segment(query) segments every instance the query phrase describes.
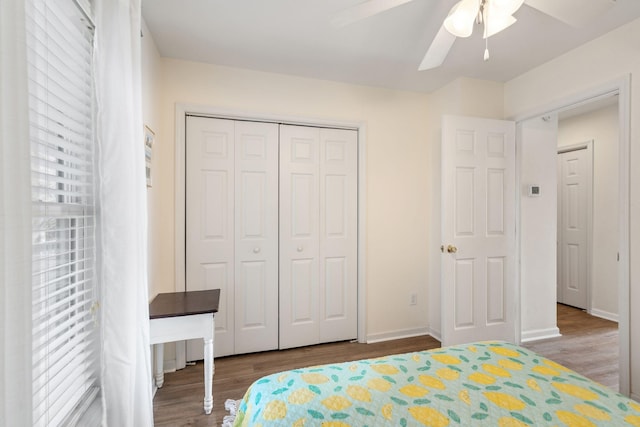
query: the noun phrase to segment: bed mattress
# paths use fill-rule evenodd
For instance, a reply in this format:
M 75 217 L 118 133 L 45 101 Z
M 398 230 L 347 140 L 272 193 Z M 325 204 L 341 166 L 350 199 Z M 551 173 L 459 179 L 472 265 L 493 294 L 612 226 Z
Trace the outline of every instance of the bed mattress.
M 286 371 L 261 378 L 248 389 L 240 405 L 234 426 L 320 426 L 333 427 L 364 426 L 496 426 L 503 427 L 548 426 L 640 426 L 640 404 L 584 377 L 571 370 L 522 347 L 502 342 L 480 342 L 445 348 Z

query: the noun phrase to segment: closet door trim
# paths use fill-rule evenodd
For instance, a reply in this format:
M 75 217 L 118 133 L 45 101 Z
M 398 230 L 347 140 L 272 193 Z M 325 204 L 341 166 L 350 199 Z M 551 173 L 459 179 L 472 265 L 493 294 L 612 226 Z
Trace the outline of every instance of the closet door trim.
M 324 119 L 308 117 L 272 114 L 268 113 L 248 113 L 244 111 L 207 106 L 188 104 L 176 104 L 175 117 L 175 250 L 174 258 L 175 266 L 175 292 L 185 291 L 185 222 L 186 208 L 185 173 L 186 117 L 191 115 L 224 119 L 253 121 L 295 125 L 354 130 L 358 131 L 358 281 L 357 285 L 358 293 L 358 341 L 362 343 L 366 342 L 366 225 L 366 146 L 367 130 L 365 121 L 352 121 Z M 176 368 L 180 369 L 186 366 L 185 345 L 176 345 Z

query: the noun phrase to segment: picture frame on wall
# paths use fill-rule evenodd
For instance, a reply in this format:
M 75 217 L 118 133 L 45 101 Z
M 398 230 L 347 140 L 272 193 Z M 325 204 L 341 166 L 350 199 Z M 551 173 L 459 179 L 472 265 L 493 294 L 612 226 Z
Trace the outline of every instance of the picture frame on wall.
M 152 187 L 152 174 L 151 172 L 152 156 L 155 134 L 149 127 L 145 125 L 144 128 L 144 139 L 145 157 L 145 161 L 146 183 L 147 187 Z

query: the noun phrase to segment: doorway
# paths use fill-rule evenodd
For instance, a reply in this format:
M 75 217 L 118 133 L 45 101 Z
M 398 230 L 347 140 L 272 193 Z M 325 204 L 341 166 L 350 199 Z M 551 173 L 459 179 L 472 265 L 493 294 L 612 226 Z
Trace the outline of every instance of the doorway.
M 630 151 L 630 80 L 629 75 L 593 89 L 582 92 L 542 107 L 536 111 L 516 118 L 519 124 L 530 122 L 537 117 L 547 120 L 565 112 L 578 111 L 582 108 L 592 107 L 594 102 L 599 102 L 614 97 L 613 104 L 617 106 L 617 136 L 618 148 L 614 155 L 618 163 L 618 169 L 612 172 L 611 177 L 618 186 L 619 197 L 615 207 L 609 206 L 609 215 L 618 217 L 618 229 L 610 233 L 615 237 L 616 245 L 613 257 L 617 274 L 610 282 L 614 282 L 613 286 L 617 291 L 618 310 L 617 315 L 619 335 L 619 391 L 623 394 L 629 395 L 630 391 L 630 305 L 629 301 L 630 285 L 629 270 L 630 272 L 629 257 L 630 244 L 629 237 L 629 222 L 630 210 L 629 191 L 630 183 L 629 179 L 630 173 L 629 155 Z M 540 310 L 552 310 L 556 313 L 556 304 L 555 300 L 549 306 L 539 307 Z M 524 282 L 520 292 L 532 292 Z M 555 158 L 552 166 L 551 160 L 547 164 L 555 169 Z M 518 158 L 523 159 L 521 152 Z M 521 235 L 520 243 L 524 241 Z
M 592 361 L 600 366 L 607 366 L 611 372 L 619 371 L 621 359 L 618 346 L 619 294 L 618 262 L 620 242 L 619 231 L 620 187 L 617 173 L 620 168 L 620 154 L 619 96 L 616 95 L 559 113 L 558 130 L 558 301 L 558 307 L 558 324 L 561 335 L 572 335 L 571 323 L 566 321 L 567 312 L 576 311 L 573 307 L 583 310 L 581 328 L 604 342 L 608 339 L 613 345 L 597 346 L 597 350 L 590 353 Z M 610 387 L 618 391 L 618 378 L 609 376 Z M 599 327 L 603 324 L 607 326 L 607 332 L 601 336 Z M 590 345 L 576 340 L 576 345 Z
M 515 122 L 469 117 L 445 115 L 442 122 L 442 193 L 441 328 L 441 343 L 445 346 L 482 340 L 495 340 L 516 341 L 516 325 L 515 258 L 516 185 L 515 180 Z
M 559 176 L 558 211 L 558 302 L 583 309 L 592 315 L 618 322 L 618 253 L 620 245 L 619 232 L 619 185 L 617 173 L 620 168 L 619 149 L 619 97 L 615 95 L 572 109 L 559 113 L 558 130 Z

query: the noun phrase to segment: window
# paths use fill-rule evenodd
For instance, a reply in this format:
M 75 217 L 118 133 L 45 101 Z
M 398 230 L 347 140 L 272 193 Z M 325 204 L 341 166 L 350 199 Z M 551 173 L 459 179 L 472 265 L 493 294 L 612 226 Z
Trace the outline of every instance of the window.
M 32 233 L 33 261 L 32 300 L 33 424 L 39 426 L 73 425 L 99 393 L 99 328 L 97 323 L 98 293 L 96 269 L 96 202 L 94 170 L 94 95 L 92 71 L 94 29 L 85 7 L 72 0 L 27 0 L 29 107 L 33 218 Z

